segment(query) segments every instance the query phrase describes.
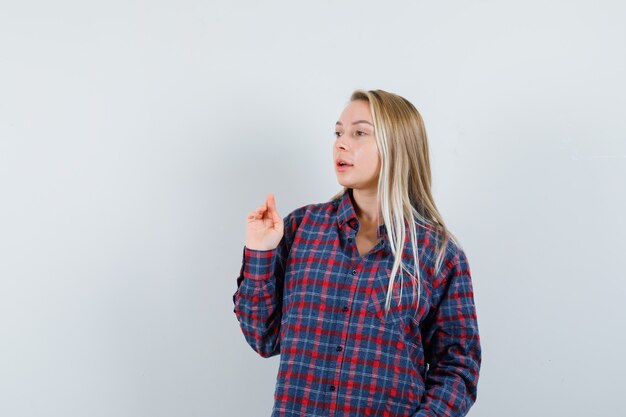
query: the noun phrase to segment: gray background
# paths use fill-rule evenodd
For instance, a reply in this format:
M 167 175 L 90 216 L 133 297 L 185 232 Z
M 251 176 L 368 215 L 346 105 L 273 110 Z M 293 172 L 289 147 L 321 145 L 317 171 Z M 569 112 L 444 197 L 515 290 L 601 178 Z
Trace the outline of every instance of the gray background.
M 245 240 L 245 215 L 274 191 L 281 216 L 302 205 L 325 201 L 339 189 L 332 166 L 333 127 L 353 88 L 384 89 L 404 95 L 421 110 L 429 134 L 435 197 L 443 217 L 464 245 L 472 271 L 484 355 L 478 399 L 469 416 L 623 416 L 625 296 L 626 128 L 626 7 L 620 1 L 414 1 L 410 2 L 176 1 L 1 1 L 0 21 L 0 416 L 270 416 L 278 357 L 263 360 L 245 343 L 231 305 Z

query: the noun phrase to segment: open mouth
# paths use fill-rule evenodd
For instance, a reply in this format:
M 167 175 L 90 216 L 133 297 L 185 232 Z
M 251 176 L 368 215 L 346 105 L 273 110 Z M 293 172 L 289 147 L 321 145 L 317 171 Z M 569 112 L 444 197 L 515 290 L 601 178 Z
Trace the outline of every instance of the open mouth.
M 353 166 L 353 165 L 345 163 L 346 162 L 340 162 L 336 164 L 336 171 L 339 172 L 343 172 L 347 170 Z

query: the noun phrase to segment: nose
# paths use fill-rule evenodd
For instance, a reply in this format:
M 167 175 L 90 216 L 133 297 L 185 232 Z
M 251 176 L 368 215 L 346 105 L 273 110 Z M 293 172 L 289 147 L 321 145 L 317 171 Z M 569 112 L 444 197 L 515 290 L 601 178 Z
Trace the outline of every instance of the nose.
M 344 143 L 343 136 L 342 136 L 338 138 L 337 137 L 336 143 L 335 145 L 337 149 L 346 150 L 347 148 Z

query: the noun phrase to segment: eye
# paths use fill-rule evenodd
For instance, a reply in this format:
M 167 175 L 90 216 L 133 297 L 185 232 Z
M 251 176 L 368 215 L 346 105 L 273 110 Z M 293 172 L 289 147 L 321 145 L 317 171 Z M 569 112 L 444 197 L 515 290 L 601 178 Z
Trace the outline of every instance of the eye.
M 367 133 L 363 131 L 358 130 L 355 132 L 357 136 L 363 136 L 367 134 Z
M 335 131 L 335 137 L 337 138 L 341 136 L 341 132 Z

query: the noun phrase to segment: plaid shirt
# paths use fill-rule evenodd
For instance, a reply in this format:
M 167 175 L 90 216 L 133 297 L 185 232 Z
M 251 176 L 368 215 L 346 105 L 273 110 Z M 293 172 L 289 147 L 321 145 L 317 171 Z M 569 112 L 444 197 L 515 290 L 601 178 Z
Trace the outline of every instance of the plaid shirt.
M 247 343 L 263 358 L 281 354 L 274 396 L 273 417 L 356 416 L 464 416 L 475 401 L 481 360 L 481 349 L 469 265 L 463 250 L 449 242 L 441 271 L 434 276 L 434 229 L 416 224 L 422 287 L 419 307 L 416 311 L 412 280 L 405 274 L 396 274 L 389 313 L 384 315 L 385 300 L 393 261 L 385 226 L 379 225 L 381 238 L 368 254 L 360 256 L 355 243 L 358 223 L 349 189 L 341 198 L 325 203 L 308 205 L 296 209 L 284 218 L 284 235 L 277 248 L 270 250 L 252 250 L 244 246 L 242 264 L 233 298 L 234 310 Z M 414 272 L 413 257 L 407 232 L 404 252 L 407 270 Z

